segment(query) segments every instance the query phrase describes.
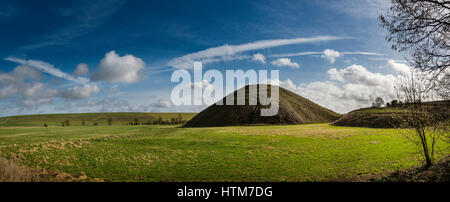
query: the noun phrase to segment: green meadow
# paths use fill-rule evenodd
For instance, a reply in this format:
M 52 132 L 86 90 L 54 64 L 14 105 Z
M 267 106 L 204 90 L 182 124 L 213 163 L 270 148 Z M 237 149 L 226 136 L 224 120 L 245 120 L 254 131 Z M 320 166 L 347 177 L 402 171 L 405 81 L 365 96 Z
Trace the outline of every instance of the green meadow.
M 181 114 L 182 119 L 186 121 L 189 120 L 197 114 L 195 113 L 155 113 L 133 112 L 111 112 L 109 113 L 85 113 L 63 114 L 41 114 L 20 116 L 0 117 L 0 126 L 43 126 L 45 122 L 49 126 L 61 126 L 62 122 L 68 120 L 71 126 L 81 126 L 84 119 L 84 124 L 87 126 L 91 126 L 95 123 L 98 125 L 108 125 L 107 121 L 110 117 L 113 121 L 112 122 L 113 125 L 126 125 L 136 119 L 144 123 L 149 121 L 151 122 L 160 119 L 164 121 L 169 121 L 173 118 L 177 118 Z
M 410 143 L 394 129 L 378 129 L 351 127 L 341 127 L 324 124 L 226 127 L 204 128 L 183 128 L 178 125 L 162 125 L 128 126 L 122 125 L 102 126 L 78 126 L 62 127 L 55 123 L 47 128 L 41 126 L 27 127 L 9 126 L 0 128 L 0 152 L 2 157 L 31 168 L 38 168 L 53 172 L 61 172 L 76 176 L 82 173 L 90 179 L 100 179 L 106 181 L 253 181 L 333 181 L 352 180 L 362 176 L 371 176 L 420 165 L 417 159 L 421 156 Z M 449 154 L 450 149 L 446 143 L 439 142 L 437 157 Z M 5 124 L 9 120 L 0 120 Z

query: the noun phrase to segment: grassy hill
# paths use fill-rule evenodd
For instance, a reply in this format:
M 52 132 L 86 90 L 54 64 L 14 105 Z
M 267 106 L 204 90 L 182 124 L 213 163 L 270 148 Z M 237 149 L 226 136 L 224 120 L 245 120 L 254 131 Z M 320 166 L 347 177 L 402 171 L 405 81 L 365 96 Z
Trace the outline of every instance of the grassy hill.
M 406 108 L 408 106 L 403 106 L 399 107 L 392 107 L 370 108 L 364 108 L 352 111 L 344 115 L 340 118 L 331 124 L 338 126 L 349 126 L 360 127 L 383 128 L 392 128 L 396 126 L 397 119 L 394 117 L 402 117 L 407 118 L 408 112 Z M 434 102 L 430 102 L 424 103 L 428 108 L 428 109 L 441 114 L 442 119 L 450 119 L 450 101 L 436 101 Z
M 270 108 L 267 106 L 261 105 L 258 100 L 258 105 L 249 105 L 249 85 L 245 87 L 245 105 L 237 105 L 237 91 L 234 92 L 234 105 L 220 105 L 214 104 L 198 114 L 188 122 L 185 126 L 190 127 L 219 126 L 242 125 L 265 124 L 295 124 L 318 123 L 327 123 L 336 120 L 340 115 L 290 91 L 280 87 L 279 90 L 279 107 L 278 114 L 274 116 L 260 116 L 260 112 L 262 108 Z M 268 93 L 270 98 L 271 86 L 268 84 Z M 226 104 L 227 95 L 222 101 Z
M 173 118 L 177 118 L 181 114 L 183 120 L 186 121 L 190 120 L 197 113 L 148 113 L 126 112 L 115 112 L 111 113 L 89 113 L 67 114 L 47 114 L 31 115 L 27 115 L 4 117 L 0 117 L 0 126 L 43 126 L 45 122 L 49 126 L 61 126 L 62 121 L 68 120 L 71 126 L 82 126 L 82 120 L 84 120 L 85 124 L 92 126 L 95 122 L 99 125 L 107 125 L 107 119 L 112 117 L 112 125 L 126 125 L 131 122 L 135 121 L 136 118 L 141 122 L 152 122 L 160 118 L 164 121 L 169 121 Z

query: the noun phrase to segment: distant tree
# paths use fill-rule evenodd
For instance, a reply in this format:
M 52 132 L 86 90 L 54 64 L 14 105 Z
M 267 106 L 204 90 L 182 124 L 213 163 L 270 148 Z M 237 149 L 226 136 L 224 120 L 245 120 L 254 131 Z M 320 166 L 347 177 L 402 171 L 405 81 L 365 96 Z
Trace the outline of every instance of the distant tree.
M 178 124 L 183 122 L 183 117 L 181 113 L 179 113 L 177 118 L 177 122 Z
M 133 125 L 140 125 L 139 119 L 137 118 L 135 118 L 133 122 Z
M 98 126 L 98 124 L 99 123 L 95 122 L 94 121 L 93 126 Z
M 70 121 L 69 120 L 65 120 L 65 126 L 70 126 Z
M 81 124 L 83 126 L 85 126 L 85 120 L 83 118 Z
M 158 124 L 163 124 L 163 118 L 162 117 L 158 117 Z
M 386 105 L 386 107 L 391 107 L 391 103 L 387 102 Z
M 397 107 L 398 103 L 398 100 L 394 99 L 395 100 L 392 100 L 390 105 L 393 107 Z
M 377 97 L 374 102 L 373 105 L 373 107 L 377 107 L 378 108 L 384 105 L 384 102 L 382 98 L 378 97 Z
M 44 122 L 44 127 L 47 128 L 49 126 L 45 123 Z
M 107 119 L 107 123 L 110 127 L 112 124 L 113 119 L 110 117 L 108 117 Z

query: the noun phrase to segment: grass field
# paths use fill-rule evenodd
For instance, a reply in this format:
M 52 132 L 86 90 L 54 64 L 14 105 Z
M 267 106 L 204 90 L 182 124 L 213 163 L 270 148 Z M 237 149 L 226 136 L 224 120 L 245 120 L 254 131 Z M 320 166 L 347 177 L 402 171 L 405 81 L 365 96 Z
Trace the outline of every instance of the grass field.
M 180 114 L 185 121 L 190 120 L 196 113 L 149 113 L 118 112 L 114 113 L 91 113 L 69 114 L 52 114 L 15 116 L 7 117 L 0 117 L 0 126 L 43 126 L 45 122 L 49 126 L 61 126 L 62 121 L 69 120 L 71 126 L 82 126 L 82 120 L 86 121 L 84 125 L 91 126 L 95 123 L 99 125 L 107 125 L 107 119 L 112 117 L 112 125 L 126 125 L 130 122 L 133 122 L 135 118 L 141 122 L 145 122 L 155 120 L 161 116 L 162 120 L 168 121 L 172 118 L 176 118 Z
M 183 128 L 173 125 L 129 126 L 109 126 L 31 127 L 0 127 L 0 152 L 2 157 L 28 167 L 43 169 L 54 172 L 63 172 L 74 176 L 82 173 L 90 179 L 97 178 L 107 181 L 324 181 L 353 179 L 359 176 L 389 172 L 399 168 L 417 166 L 419 156 L 414 147 L 393 129 L 377 129 L 331 126 L 327 124 L 311 124 L 307 125 L 229 127 L 207 128 Z M 438 158 L 450 153 L 449 144 L 439 143 Z

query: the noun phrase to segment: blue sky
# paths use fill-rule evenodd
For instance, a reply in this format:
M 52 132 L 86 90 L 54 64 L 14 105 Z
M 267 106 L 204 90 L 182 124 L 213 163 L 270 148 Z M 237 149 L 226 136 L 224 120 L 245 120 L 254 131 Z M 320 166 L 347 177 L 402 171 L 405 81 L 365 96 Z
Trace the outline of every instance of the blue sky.
M 389 0 L 286 1 L 278 0 L 257 0 L 222 1 L 214 0 L 178 1 L 174 0 L 162 1 L 115 0 L 107 1 L 39 1 L 1 0 L 0 5 L 0 82 L 0 116 L 20 114 L 113 111 L 199 111 L 206 106 L 174 106 L 170 101 L 170 91 L 176 84 L 169 81 L 174 70 L 188 68 L 189 61 L 204 61 L 204 69 L 217 69 L 221 71 L 228 69 L 280 69 L 280 85 L 337 112 L 344 113 L 357 108 L 368 106 L 378 95 L 388 101 L 394 97 L 394 81 L 406 67 L 403 56 L 391 50 L 391 45 L 384 40 L 386 32 L 379 26 L 377 15 L 388 8 Z

